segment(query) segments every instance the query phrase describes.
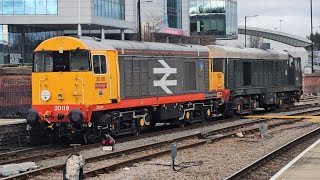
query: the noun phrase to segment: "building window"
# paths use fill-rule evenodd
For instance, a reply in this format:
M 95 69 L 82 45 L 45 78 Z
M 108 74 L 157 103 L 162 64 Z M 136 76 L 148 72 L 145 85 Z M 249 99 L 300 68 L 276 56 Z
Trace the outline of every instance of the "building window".
M 0 56 L 0 64 L 4 64 L 11 63 L 9 64 L 20 63 L 32 63 L 32 55 L 35 48 L 43 41 L 49 38 L 56 36 L 63 35 L 63 31 L 37 27 L 12 25 L 8 25 L 8 44 L 3 46 L 3 51 L 4 59 L 1 63 L 1 53 Z M 1 41 L 2 37 L 2 25 L 0 25 L 0 48 L 2 43 Z
M 3 9 L 3 14 L 13 14 L 13 0 L 3 0 L 3 7 L 5 7 L 1 9 Z
M 33 15 L 31 14 L 36 14 L 36 7 L 35 0 L 27 0 L 29 1 L 25 1 L 25 14 L 29 14 Z
M 116 19 L 124 20 L 125 18 L 125 0 L 94 0 L 94 15 L 97 16 L 106 17 Z
M 236 38 L 238 33 L 237 26 L 237 0 L 190 0 L 190 7 L 189 11 L 190 15 L 190 33 L 197 33 L 203 35 L 212 35 L 218 37 L 223 37 L 221 38 L 227 37 Z
M 3 42 L 3 25 L 0 25 L 0 44 L 4 43 Z
M 182 1 L 180 0 L 167 0 L 166 8 L 165 12 L 166 22 L 167 27 L 175 28 L 180 29 L 182 29 Z
M 56 15 L 58 6 L 57 1 L 59 0 L 0 0 L 0 14 L 3 15 Z

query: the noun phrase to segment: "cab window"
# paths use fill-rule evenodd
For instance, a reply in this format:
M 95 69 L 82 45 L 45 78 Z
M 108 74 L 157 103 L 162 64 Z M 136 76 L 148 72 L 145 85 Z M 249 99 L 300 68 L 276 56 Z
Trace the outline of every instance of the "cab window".
M 93 58 L 93 64 L 94 74 L 105 74 L 107 73 L 106 68 L 106 57 L 103 55 L 93 55 L 92 60 Z
M 89 59 L 90 55 L 88 50 L 83 50 L 78 49 L 74 50 L 61 52 L 57 51 L 44 51 L 35 52 L 34 54 L 34 58 L 33 71 L 36 72 L 64 72 L 85 71 L 90 71 L 90 63 Z
M 53 70 L 53 61 L 52 52 L 37 52 L 39 53 L 35 53 L 34 57 L 34 61 L 33 70 L 35 72 L 52 72 Z
M 70 54 L 70 71 L 88 71 L 89 69 L 89 61 L 88 57 L 89 57 L 88 51 L 71 51 Z

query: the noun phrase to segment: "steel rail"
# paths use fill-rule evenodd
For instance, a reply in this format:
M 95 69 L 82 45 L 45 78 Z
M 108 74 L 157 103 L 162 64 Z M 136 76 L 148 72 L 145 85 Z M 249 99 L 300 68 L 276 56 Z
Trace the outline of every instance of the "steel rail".
M 100 146 L 99 142 L 98 144 L 93 144 L 81 146 L 73 148 L 69 148 L 52 152 L 40 154 L 31 155 L 29 154 L 33 154 L 32 151 L 40 150 L 45 148 L 40 147 L 36 147 L 24 149 L 16 151 L 11 151 L 7 153 L 4 153 L 0 154 L 0 165 L 14 163 L 19 163 L 29 161 L 38 161 L 47 159 L 55 157 L 67 155 L 69 153 L 74 152 L 78 152 L 85 149 L 92 148 L 96 148 Z M 172 129 L 168 129 L 164 130 L 161 128 L 158 129 L 154 132 L 149 133 L 149 132 L 142 134 L 138 136 L 130 137 L 128 137 L 117 139 L 117 142 L 122 142 L 131 141 L 148 137 L 152 136 L 156 136 L 165 133 L 167 134 L 172 133 L 179 131 L 189 130 L 199 128 L 204 126 L 208 126 L 229 122 L 236 121 L 240 119 L 239 117 L 235 117 L 237 118 L 232 118 L 210 122 L 205 122 L 205 124 L 197 124 L 190 126 Z M 297 110 L 304 109 L 308 106 L 310 109 L 310 105 L 300 105 L 290 110 Z M 14 157 L 19 157 L 17 156 L 24 156 L 21 158 L 16 158 Z M 282 111 L 280 112 L 285 112 L 289 110 L 284 110 L 286 111 Z M 313 107 L 314 108 L 318 106 Z
M 257 160 L 256 161 L 237 172 L 231 175 L 224 180 L 229 180 L 246 179 L 247 176 L 254 174 L 255 171 L 259 168 L 261 168 L 275 159 L 279 156 L 286 153 L 289 149 L 296 148 L 300 144 L 311 138 L 315 139 L 315 137 L 319 137 L 318 138 L 310 143 L 311 144 L 318 139 L 319 139 L 320 135 L 320 127 L 300 137 L 293 140 L 270 153 Z
M 204 135 L 201 133 L 195 133 L 195 134 L 178 138 L 176 138 L 159 142 L 128 149 L 123 150 L 89 158 L 85 159 L 85 163 L 91 163 L 112 158 L 126 154 L 130 154 L 153 148 L 154 148 L 168 144 L 174 141 L 176 142 L 194 138 Z M 202 145 L 206 143 L 213 142 L 229 137 L 232 137 L 237 131 L 238 133 L 241 128 L 241 132 L 245 132 L 247 133 L 259 131 L 259 127 L 245 128 L 245 125 L 250 126 L 256 123 L 260 122 L 256 120 L 251 122 L 245 122 L 235 125 L 210 132 L 210 134 L 215 134 L 224 133 L 219 136 L 197 142 L 195 144 L 191 144 L 183 146 L 178 149 L 185 149 L 194 147 Z M 97 175 L 101 173 L 116 169 L 117 167 L 121 167 L 125 164 L 129 164 L 141 161 L 155 157 L 165 154 L 169 152 L 169 150 L 165 150 L 152 155 L 152 154 L 122 162 L 119 164 L 113 164 L 113 165 L 100 168 L 85 172 L 84 175 L 86 177 L 93 176 L 93 174 Z M 30 171 L 13 176 L 8 177 L 3 180 L 11 179 L 28 179 L 39 174 L 53 170 L 53 169 L 60 170 L 64 168 L 64 164 L 59 164 L 55 166 L 51 166 Z M 286 120 L 288 121 L 278 122 L 270 125 L 270 127 L 273 127 L 295 122 L 300 120 Z M 269 120 L 261 120 L 264 121 L 271 121 Z
M 125 154 L 131 153 L 135 152 L 140 151 L 154 147 L 158 147 L 162 145 L 170 143 L 174 141 L 180 141 L 189 139 L 194 138 L 198 138 L 198 135 L 199 137 L 201 133 L 194 133 L 194 134 L 177 138 L 172 139 L 154 143 L 133 148 L 126 149 L 121 151 L 112 152 L 108 154 L 106 154 L 85 159 L 86 164 L 87 163 L 94 162 L 98 161 L 102 159 L 108 159 Z M 58 164 L 58 165 L 46 167 L 21 173 L 16 175 L 3 178 L 3 180 L 12 179 L 29 179 L 30 177 L 38 175 L 44 172 L 46 172 L 55 169 L 61 170 L 64 166 L 64 164 Z M 237 129 L 242 128 L 247 124 L 248 126 L 259 122 L 258 120 L 253 120 L 255 121 L 250 121 L 242 122 L 238 124 L 216 130 L 215 132 L 220 133 L 224 133 L 229 129 L 230 131 L 233 130 Z M 233 133 L 227 135 L 230 135 L 228 136 L 235 134 Z M 261 120 L 264 121 L 270 121 L 268 120 Z
M 150 144 L 145 146 L 138 147 L 135 149 L 133 148 L 121 151 L 94 157 L 86 159 L 86 162 L 94 162 L 102 159 L 106 159 L 114 157 L 131 152 L 139 151 L 150 148 L 150 147 L 154 147 L 169 143 L 173 141 L 179 141 L 192 138 L 199 137 L 203 137 L 205 133 L 195 133 L 195 134 L 183 137 L 177 138 L 162 142 Z M 254 120 L 243 121 L 237 124 L 233 125 L 213 131 L 209 132 L 205 132 L 208 134 L 208 133 L 212 135 L 217 134 L 219 134 L 238 129 L 243 128 L 245 127 L 243 126 L 248 126 L 259 123 L 267 122 L 273 119 L 252 119 Z M 60 169 L 64 167 L 63 163 L 58 165 L 42 168 L 36 170 L 30 171 L 16 175 L 17 176 L 12 176 L 5 178 L 8 179 L 23 178 L 23 177 L 27 178 L 30 176 L 34 176 L 42 172 L 47 171 L 53 169 Z M 304 112 L 300 112 L 297 114 L 308 113 L 315 111 L 319 111 L 320 109 L 317 109 L 313 110 L 309 110 Z M 63 150 L 60 152 L 65 152 L 67 154 L 70 152 L 74 152 L 75 149 L 66 149 L 68 150 Z M 292 123 L 300 120 L 290 120 L 285 124 L 289 123 Z M 86 149 L 89 147 L 87 146 L 82 146 L 82 148 Z M 176 129 L 170 129 L 172 130 L 176 132 Z M 163 131 L 158 132 L 162 134 L 163 134 Z M 150 137 L 150 135 L 146 134 L 147 137 Z M 54 154 L 58 154 L 57 152 L 53 152 Z M 206 135 L 207 138 L 210 135 Z M 235 134 L 233 133 L 234 134 L 229 134 L 231 135 Z M 57 156 L 52 155 L 55 157 Z M 92 146 L 94 145 L 89 145 Z M 34 157 L 29 157 L 32 158 Z M 20 161 L 15 161 L 18 162 Z
M 84 178 L 93 177 L 103 173 L 107 173 L 122 167 L 125 166 L 131 165 L 135 163 L 145 161 L 153 158 L 157 158 L 160 156 L 167 155 L 169 154 L 171 150 L 167 149 L 168 150 L 163 150 L 159 152 L 154 153 L 129 159 L 130 160 L 126 160 L 106 166 L 89 170 L 84 172 Z M 179 150 L 187 149 L 192 148 L 203 145 L 208 143 L 212 143 L 226 138 L 233 137 L 235 133 L 240 131 L 237 129 L 231 129 L 232 131 L 222 134 L 218 136 L 212 136 L 212 138 L 199 140 L 201 141 L 193 143 L 192 143 L 178 147 L 176 148 Z M 254 132 L 259 131 L 259 127 L 250 127 L 246 128 L 241 126 L 242 127 L 238 126 L 241 128 L 241 132 L 245 132 L 247 134 Z M 290 123 L 293 123 L 293 121 L 285 121 L 281 122 L 277 122 L 268 126 L 271 128 L 283 125 Z M 103 158 L 99 158 L 99 160 L 106 160 L 113 157 L 109 157 L 105 156 Z M 95 158 L 93 162 L 91 159 L 88 163 L 91 163 L 97 161 Z M 123 154 L 131 153 L 130 154 L 135 152 L 127 151 Z M 163 144 L 169 144 L 169 142 L 163 142 Z M 141 151 L 146 149 L 146 148 L 142 148 Z M 298 120 L 294 120 L 294 122 L 300 121 Z M 203 136 L 202 132 L 201 134 L 201 138 Z M 208 133 L 211 135 L 214 133 Z M 151 146 L 147 148 L 149 148 L 153 147 Z M 206 138 L 210 137 L 206 136 Z M 198 136 L 200 135 L 199 133 Z M 180 141 L 182 140 L 181 138 Z M 86 162 L 87 163 L 87 159 Z

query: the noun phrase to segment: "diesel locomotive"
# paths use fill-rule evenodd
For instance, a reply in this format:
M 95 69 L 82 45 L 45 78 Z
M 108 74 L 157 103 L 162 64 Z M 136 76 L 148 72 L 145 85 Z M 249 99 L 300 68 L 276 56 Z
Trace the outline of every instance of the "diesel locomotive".
M 213 71 L 221 72 L 225 75 L 224 82 L 225 86 L 230 90 L 229 105 L 229 114 L 233 115 L 244 114 L 250 114 L 259 108 L 269 109 L 274 110 L 280 108 L 288 108 L 294 106 L 294 103 L 299 100 L 302 93 L 302 81 L 301 58 L 293 56 L 284 51 L 273 50 L 267 49 L 267 50 L 251 48 L 245 48 L 243 49 L 230 47 L 218 46 L 208 46 L 212 55 L 212 63 Z
M 183 125 L 201 121 L 208 121 L 217 116 L 250 113 L 259 107 L 268 108 L 291 107 L 301 93 L 301 73 L 300 60 L 291 56 L 287 52 L 268 50 L 228 48 L 219 46 L 181 45 L 164 43 L 105 40 L 89 37 L 72 37 L 62 36 L 52 38 L 43 42 L 35 49 L 34 54 L 32 80 L 32 107 L 27 113 L 27 121 L 33 133 L 33 138 L 48 136 L 54 139 L 69 139 L 80 136 L 85 143 L 98 141 L 103 134 L 117 135 L 136 134 L 143 130 L 154 127 L 158 123 L 168 123 L 178 125 Z

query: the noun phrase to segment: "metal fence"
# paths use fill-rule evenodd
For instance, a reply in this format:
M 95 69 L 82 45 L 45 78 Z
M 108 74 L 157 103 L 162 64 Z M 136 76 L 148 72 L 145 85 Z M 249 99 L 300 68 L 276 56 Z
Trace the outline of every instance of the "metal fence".
M 0 75 L 0 118 L 25 118 L 26 113 L 27 111 L 31 106 L 31 75 Z

